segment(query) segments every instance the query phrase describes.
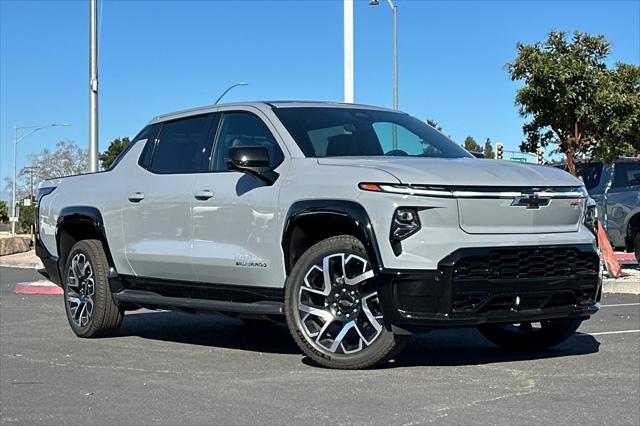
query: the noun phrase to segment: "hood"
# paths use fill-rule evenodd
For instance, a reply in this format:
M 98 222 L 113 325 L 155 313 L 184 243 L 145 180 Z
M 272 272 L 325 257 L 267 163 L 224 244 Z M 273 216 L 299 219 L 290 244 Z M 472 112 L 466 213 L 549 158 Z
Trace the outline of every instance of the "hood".
M 400 157 L 326 157 L 317 159 L 320 165 L 348 166 L 353 167 L 372 168 L 385 171 L 393 175 L 402 183 L 411 184 L 459 186 L 496 186 L 527 187 L 554 186 L 582 186 L 583 182 L 564 171 L 551 167 L 501 160 L 492 160 L 469 158 L 446 159 L 442 158 Z

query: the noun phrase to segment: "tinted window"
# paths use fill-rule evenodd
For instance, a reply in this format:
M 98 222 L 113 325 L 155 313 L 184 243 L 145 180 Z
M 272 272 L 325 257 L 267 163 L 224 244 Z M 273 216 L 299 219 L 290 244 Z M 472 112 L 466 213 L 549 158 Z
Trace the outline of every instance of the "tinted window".
M 153 156 L 151 170 L 158 173 L 193 173 L 209 170 L 212 141 L 211 131 L 213 119 L 213 115 L 209 114 L 164 123 L 160 132 Z
M 284 156 L 271 132 L 260 118 L 253 114 L 242 112 L 224 113 L 217 139 L 215 157 L 214 170 L 219 171 L 228 171 L 225 160 L 228 156 L 228 149 L 231 147 L 254 146 L 265 146 L 268 150 L 271 168 L 275 168 L 284 160 Z
M 274 111 L 307 157 L 364 156 L 407 156 L 453 158 L 472 157 L 469 153 L 442 134 L 425 123 L 406 114 L 389 111 L 349 108 L 313 107 L 277 108 Z
M 146 139 L 145 146 L 142 151 L 138 162 L 142 167 L 148 168 L 150 164 L 153 151 L 161 124 L 158 123 L 147 127 L 136 137 L 136 140 L 141 140 Z
M 587 190 L 590 190 L 596 187 L 600 182 L 602 174 L 603 167 L 603 163 L 585 163 L 581 164 L 576 165 L 578 175 L 583 181 Z M 566 165 L 564 170 L 567 170 Z
M 114 160 L 108 169 L 108 170 L 113 170 L 116 166 L 126 154 L 138 141 L 150 138 L 154 139 L 157 134 L 159 127 L 159 125 L 146 126 L 146 127 L 136 135 L 132 141 L 131 140 Z
M 630 162 L 628 163 L 616 163 L 614 171 L 615 172 L 614 176 L 613 187 L 622 187 L 640 185 L 640 162 Z

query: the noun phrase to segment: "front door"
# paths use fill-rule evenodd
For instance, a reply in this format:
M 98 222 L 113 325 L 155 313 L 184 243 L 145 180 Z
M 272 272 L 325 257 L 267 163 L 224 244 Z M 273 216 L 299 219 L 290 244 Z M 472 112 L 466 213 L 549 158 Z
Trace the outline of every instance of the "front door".
M 212 172 L 198 175 L 194 189 L 194 195 L 203 195 L 198 199 L 194 198 L 192 206 L 193 241 L 192 248 L 192 259 L 194 271 L 199 281 L 213 283 L 268 287 L 282 287 L 284 280 L 284 274 L 278 228 L 277 210 L 280 180 L 269 186 L 254 176 L 227 169 L 225 162 L 228 147 L 260 145 L 267 147 L 272 167 L 277 168 L 285 159 L 274 135 L 275 131 L 261 118 L 251 112 L 223 112 L 216 142 L 212 165 Z
M 126 258 L 135 274 L 141 277 L 149 277 L 179 280 L 195 280 L 190 258 L 191 246 L 191 209 L 193 200 L 193 190 L 198 174 L 208 170 L 213 140 L 212 131 L 217 117 L 213 113 L 165 122 L 162 126 L 157 139 L 148 141 L 140 159 L 140 165 L 130 179 L 127 191 L 123 194 L 124 200 L 122 215 Z

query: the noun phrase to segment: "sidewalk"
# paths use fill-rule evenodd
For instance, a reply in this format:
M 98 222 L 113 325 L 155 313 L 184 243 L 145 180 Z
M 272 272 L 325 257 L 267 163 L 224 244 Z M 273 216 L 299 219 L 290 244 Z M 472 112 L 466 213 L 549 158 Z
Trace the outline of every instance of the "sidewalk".
M 616 279 L 605 277 L 603 281 L 603 293 L 613 293 L 640 294 L 640 265 L 636 264 L 632 264 L 622 265 L 622 272 L 624 276 Z
M 0 256 L 0 266 L 17 268 L 38 269 L 42 269 L 43 265 L 39 258 L 35 254 L 35 250 L 29 250 L 31 251 L 4 256 Z

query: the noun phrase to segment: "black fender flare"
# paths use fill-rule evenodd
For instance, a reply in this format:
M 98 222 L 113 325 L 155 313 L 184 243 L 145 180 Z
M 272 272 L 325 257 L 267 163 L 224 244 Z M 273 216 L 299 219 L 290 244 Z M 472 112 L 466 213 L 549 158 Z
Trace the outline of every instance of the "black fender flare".
M 110 266 L 113 267 L 114 265 L 107 239 L 102 215 L 98 208 L 90 206 L 67 206 L 61 210 L 56 223 L 56 241 L 59 263 L 64 261 L 61 256 L 60 237 L 61 232 L 66 228 L 75 225 L 80 225 L 87 226 L 93 229 L 97 237 L 102 243 Z M 65 266 L 59 264 L 60 271 Z
M 282 242 L 282 248 L 285 255 L 285 268 L 288 274 L 290 270 L 288 250 L 291 240 L 292 234 L 298 222 L 310 216 L 326 218 L 330 220 L 336 220 L 347 221 L 354 225 L 358 229 L 359 237 L 364 245 L 373 269 L 377 271 L 382 269 L 383 265 L 377 241 L 370 218 L 365 209 L 362 205 L 354 201 L 344 200 L 334 200 L 320 199 L 318 200 L 304 200 L 295 202 L 289 209 L 286 216 Z

